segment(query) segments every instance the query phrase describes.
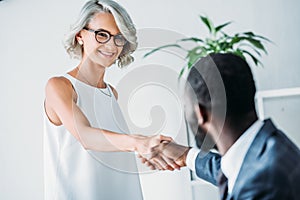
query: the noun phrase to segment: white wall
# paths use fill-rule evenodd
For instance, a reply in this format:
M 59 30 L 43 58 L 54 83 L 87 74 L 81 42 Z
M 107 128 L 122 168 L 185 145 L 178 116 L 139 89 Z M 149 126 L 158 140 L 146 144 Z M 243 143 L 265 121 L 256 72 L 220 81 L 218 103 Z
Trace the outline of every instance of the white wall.
M 48 1 L 42 0 L 6 0 L 0 3 L 0 65 L 2 70 L 0 82 L 1 98 L 0 110 L 2 115 L 0 122 L 0 199 L 24 199 L 39 200 L 43 198 L 43 175 L 42 136 L 43 128 L 42 108 L 45 82 L 50 76 L 63 73 L 75 65 L 76 61 L 70 61 L 62 46 L 62 40 L 63 36 L 79 11 L 85 1 L 57 0 Z M 300 73 L 298 49 L 300 49 L 300 42 L 298 38 L 300 34 L 300 28 L 298 20 L 300 16 L 300 2 L 296 0 L 267 0 L 263 1 L 255 0 L 250 1 L 230 0 L 225 1 L 219 0 L 204 1 L 194 0 L 185 1 L 173 0 L 154 0 L 150 1 L 140 0 L 118 1 L 128 10 L 138 28 L 158 28 L 171 30 L 189 36 L 203 36 L 207 33 L 197 17 L 199 13 L 204 13 L 211 17 L 217 24 L 233 20 L 234 24 L 227 28 L 229 32 L 250 30 L 266 36 L 275 42 L 275 45 L 266 45 L 270 55 L 263 57 L 264 68 L 253 68 L 259 90 L 299 87 L 300 83 L 299 75 Z M 113 84 L 117 84 L 121 73 L 112 69 L 108 77 Z

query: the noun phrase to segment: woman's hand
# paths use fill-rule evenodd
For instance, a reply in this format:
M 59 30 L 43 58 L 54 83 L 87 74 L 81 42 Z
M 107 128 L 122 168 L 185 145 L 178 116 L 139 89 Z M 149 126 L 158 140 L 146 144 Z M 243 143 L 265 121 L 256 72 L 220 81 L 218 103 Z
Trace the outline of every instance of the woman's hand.
M 161 158 L 159 154 L 159 151 L 156 150 L 158 146 L 162 145 L 163 143 L 167 144 L 171 142 L 174 142 L 172 138 L 167 136 L 159 135 L 149 136 L 135 135 L 136 143 L 136 147 L 135 151 L 139 153 L 138 157 L 141 158 L 142 162 L 146 164 L 147 161 L 148 165 L 151 169 L 168 170 L 172 170 L 181 168 L 171 159 L 166 158 L 168 157 Z M 155 158 L 156 163 L 151 159 Z M 150 158 L 152 162 L 149 161 Z M 160 159 L 156 158 L 160 157 Z
M 146 158 L 149 157 L 152 152 L 152 148 L 156 146 L 165 141 L 168 142 L 174 141 L 173 140 L 171 137 L 162 135 L 147 136 L 139 135 L 133 135 L 133 136 L 135 140 L 135 148 L 134 150 L 141 155 L 141 156 Z
M 155 169 L 164 170 L 171 170 L 178 169 L 178 170 L 182 167 L 186 166 L 186 158 L 187 154 L 190 149 L 190 147 L 183 146 L 175 143 L 174 141 L 170 142 L 163 141 L 158 145 L 154 147 L 151 148 L 151 152 L 148 157 L 143 157 L 139 155 L 139 157 L 144 164 L 145 164 L 153 170 Z

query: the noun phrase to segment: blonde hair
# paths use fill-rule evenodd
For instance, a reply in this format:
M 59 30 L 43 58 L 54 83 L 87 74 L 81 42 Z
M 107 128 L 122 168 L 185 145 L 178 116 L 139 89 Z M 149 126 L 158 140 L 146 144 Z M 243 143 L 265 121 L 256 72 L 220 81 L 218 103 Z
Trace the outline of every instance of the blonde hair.
M 103 12 L 110 13 L 112 14 L 121 33 L 125 37 L 128 42 L 123 46 L 123 49 L 119 56 L 117 60 L 117 64 L 120 68 L 129 65 L 135 59 L 130 55 L 137 49 L 137 42 L 136 29 L 130 17 L 125 9 L 120 5 L 114 1 L 110 0 L 89 0 L 83 7 L 77 20 L 71 28 L 70 32 L 67 35 L 64 42 L 64 46 L 68 54 L 73 58 L 81 59 L 82 55 L 82 47 L 76 39 L 76 35 L 89 23 L 96 13 Z

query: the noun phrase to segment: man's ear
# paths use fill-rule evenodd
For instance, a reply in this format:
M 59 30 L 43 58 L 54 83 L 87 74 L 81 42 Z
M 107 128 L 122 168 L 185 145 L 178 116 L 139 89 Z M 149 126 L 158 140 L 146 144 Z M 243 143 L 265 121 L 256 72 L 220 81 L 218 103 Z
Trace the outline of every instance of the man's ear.
M 194 108 L 196 116 L 198 121 L 198 125 L 202 125 L 208 121 L 208 114 L 207 109 L 203 106 L 199 104 L 195 104 Z

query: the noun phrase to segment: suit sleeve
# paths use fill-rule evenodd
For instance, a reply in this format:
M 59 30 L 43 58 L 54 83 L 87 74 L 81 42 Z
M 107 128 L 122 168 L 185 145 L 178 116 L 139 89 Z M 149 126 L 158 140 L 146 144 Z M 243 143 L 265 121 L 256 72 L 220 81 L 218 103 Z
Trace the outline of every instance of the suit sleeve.
M 215 185 L 217 185 L 217 179 L 220 168 L 221 157 L 219 154 L 210 152 L 209 153 L 205 152 L 201 152 L 197 155 L 196 159 L 195 164 L 196 173 L 198 177 L 211 183 Z

